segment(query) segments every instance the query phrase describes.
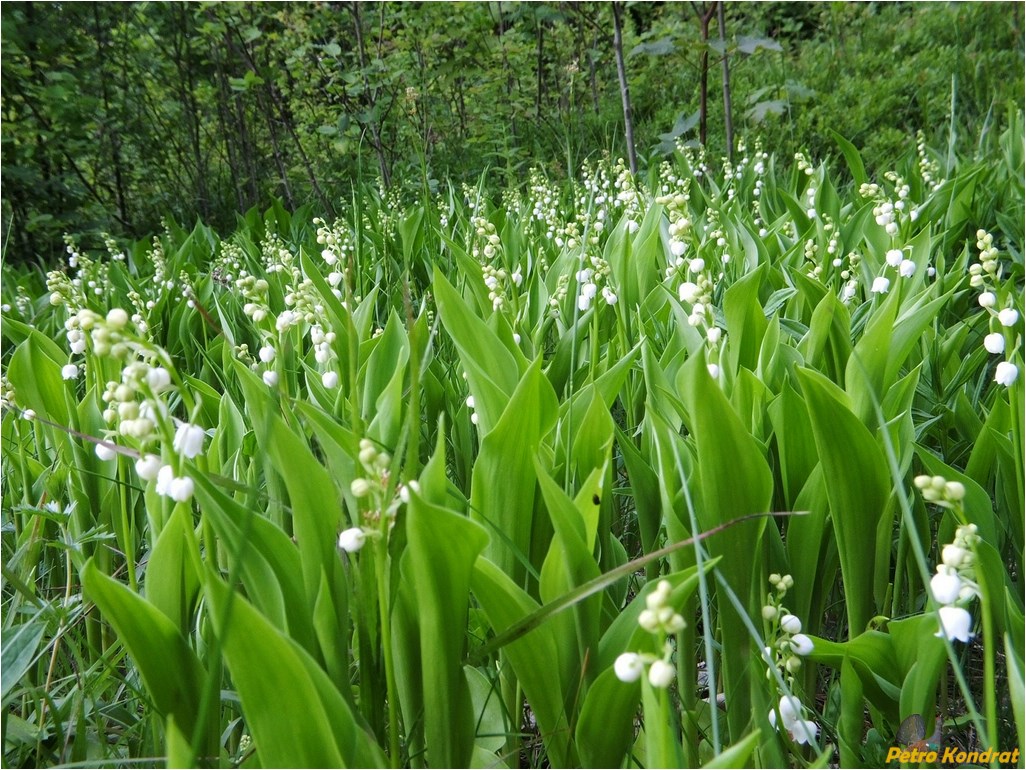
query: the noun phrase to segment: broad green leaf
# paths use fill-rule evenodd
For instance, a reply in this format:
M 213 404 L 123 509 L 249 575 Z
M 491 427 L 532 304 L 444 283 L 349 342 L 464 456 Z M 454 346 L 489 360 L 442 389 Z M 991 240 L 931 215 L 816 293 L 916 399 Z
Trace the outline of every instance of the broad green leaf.
M 205 677 L 203 666 L 173 621 L 153 605 L 128 588 L 102 573 L 91 558 L 82 571 L 83 585 L 88 596 L 116 631 L 120 640 L 127 648 L 158 713 L 166 717 L 172 715 L 185 733 L 191 735 L 195 728 Z
M 403 577 L 411 584 L 416 602 L 422 669 L 427 762 L 430 767 L 459 767 L 469 765 L 475 734 L 474 715 L 468 686 L 463 669 L 463 652 L 471 575 L 476 559 L 489 540 L 482 526 L 462 516 L 427 502 L 416 493 L 412 493 L 407 509 L 407 545 L 403 559 Z
M 633 735 L 634 721 L 640 699 L 638 683 L 628 684 L 620 681 L 612 668 L 605 668 L 587 691 L 581 710 L 574 736 L 583 767 L 620 767 Z
M 762 734 L 756 730 L 725 749 L 713 759 L 703 765 L 702 768 L 746 768 L 754 765 L 750 758 L 758 745 Z
M 697 449 L 696 471 L 687 482 L 701 491 L 696 516 L 701 529 L 708 530 L 740 515 L 769 512 L 773 483 L 764 448 L 746 429 L 706 369 L 704 357 L 700 356 L 688 361 L 681 370 L 682 395 L 690 415 L 690 426 Z M 759 519 L 741 524 L 709 539 L 707 546 L 712 556 L 723 555 L 724 559 L 717 568 L 743 602 L 749 603 L 748 612 L 756 623 L 761 586 L 753 593 L 755 579 L 763 580 L 759 546 L 766 521 Z M 750 718 L 748 692 L 749 644 L 723 644 L 725 692 L 735 705 L 728 713 L 731 735 L 740 738 Z M 736 609 L 722 598 L 719 604 L 722 639 L 748 640 L 748 632 Z M 748 555 L 745 559 L 736 559 L 738 552 Z
M 190 633 L 192 626 L 192 615 L 200 588 L 200 576 L 197 570 L 201 562 L 200 552 L 193 532 L 191 512 L 187 506 L 177 505 L 152 550 L 146 572 L 145 587 L 146 599 L 159 609 L 185 634 Z
M 851 410 L 844 394 L 825 377 L 804 368 L 798 374 L 811 419 L 814 437 L 820 454 L 834 534 L 837 542 L 845 591 L 849 638 L 859 635 L 878 608 L 874 584 L 877 567 L 877 527 L 887 508 L 890 486 L 886 461 L 880 448 L 867 429 Z
M 250 733 L 263 767 L 383 767 L 386 762 L 372 736 L 362 727 L 342 696 L 309 654 L 278 630 L 247 601 L 233 591 L 215 575 L 208 573 L 205 584 L 213 621 L 222 644 L 223 654 L 235 684 Z
M 300 557 L 297 547 L 284 532 L 267 519 L 223 494 L 203 474 L 196 476 L 196 494 L 204 514 L 230 554 L 237 557 L 241 580 L 253 602 L 269 621 L 309 650 L 313 650 L 314 641 L 310 621 L 310 606 L 305 593 Z
M 550 760 L 555 767 L 566 767 L 574 763 L 572 746 L 564 703 L 565 695 L 548 672 L 552 661 L 557 659 L 557 642 L 549 626 L 541 625 L 507 645 L 504 649 L 536 717 Z M 496 633 L 500 633 L 518 621 L 539 609 L 538 604 L 512 581 L 498 566 L 482 557 L 477 560 L 471 582 L 472 591 Z
M 478 429 L 485 435 L 497 424 L 520 379 L 520 374 L 514 357 L 480 318 L 474 314 L 463 299 L 436 267 L 434 275 L 433 286 L 442 322 L 456 346 L 475 401 L 475 409 L 479 415 Z
M 473 471 L 471 494 L 471 517 L 484 524 L 491 538 L 484 554 L 511 576 L 523 575 L 525 569 L 519 560 L 530 554 L 536 481 L 533 462 L 542 440 L 550 431 L 556 419 L 557 401 L 549 382 L 541 372 L 539 358 L 527 371 L 504 407 L 501 417 L 493 430 L 484 435 Z

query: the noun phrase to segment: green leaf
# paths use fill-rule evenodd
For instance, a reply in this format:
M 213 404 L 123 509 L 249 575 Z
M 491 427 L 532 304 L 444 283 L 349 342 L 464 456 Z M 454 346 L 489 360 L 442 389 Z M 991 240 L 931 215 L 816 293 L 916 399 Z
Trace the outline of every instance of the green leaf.
M 469 307 L 436 266 L 432 283 L 442 322 L 457 347 L 475 403 L 475 409 L 479 415 L 478 426 L 482 434 L 486 434 L 496 425 L 517 385 L 520 375 L 516 361 L 494 333 Z
M 165 716 L 173 716 L 185 734 L 191 735 L 195 728 L 205 676 L 201 663 L 173 621 L 153 605 L 126 587 L 104 574 L 96 567 L 94 559 L 89 559 L 82 571 L 82 581 L 87 594 L 114 628 L 120 640 L 128 650 L 152 699 L 157 712 Z
M 855 145 L 850 142 L 834 130 L 829 129 L 830 134 L 839 146 L 847 164 L 852 176 L 854 187 L 857 189 L 867 182 L 868 179 L 862 159 Z
M 176 624 L 182 634 L 188 634 L 193 626 L 192 614 L 200 589 L 200 578 L 197 568 L 202 562 L 192 527 L 191 512 L 187 506 L 177 505 L 152 550 L 146 572 L 145 586 L 146 598 Z
M 1 696 L 6 707 L 8 696 L 36 660 L 39 646 L 47 627 L 46 621 L 35 620 L 22 624 L 5 629 L 0 659 L 0 676 L 2 676 L 2 691 Z
M 564 703 L 564 694 L 549 673 L 552 661 L 557 659 L 558 645 L 550 626 L 541 625 L 507 645 L 504 649 L 538 721 L 544 743 L 553 766 L 564 767 L 572 764 L 572 746 Z M 538 604 L 498 567 L 483 557 L 477 560 L 472 578 L 472 590 L 496 633 L 500 633 L 539 609 Z
M 368 732 L 360 725 L 343 697 L 307 652 L 277 629 L 245 600 L 212 573 L 208 573 L 205 584 L 214 624 L 222 643 L 223 653 L 241 702 L 246 723 L 263 767 L 383 767 L 385 762 L 380 750 Z
M 469 765 L 475 736 L 475 726 L 469 688 L 463 669 L 463 647 L 465 643 L 470 582 L 475 561 L 488 542 L 488 535 L 481 526 L 460 515 L 427 502 L 416 493 L 412 493 L 407 509 L 407 531 L 408 543 L 403 555 L 403 578 L 410 582 L 416 602 L 423 683 L 425 732 L 427 744 L 427 762 L 430 767 L 463 767 Z
M 706 768 L 744 768 L 754 766 L 750 759 L 752 754 L 759 743 L 761 732 L 757 730 L 752 732 L 723 751 L 701 767 Z
M 849 638 L 858 635 L 876 613 L 876 595 L 875 590 L 877 526 L 884 515 L 890 492 L 890 484 L 886 461 L 879 446 L 868 430 L 851 410 L 842 391 L 823 376 L 809 369 L 801 369 L 798 374 L 811 419 L 816 445 L 820 454 L 844 584 Z
M 704 531 L 740 515 L 768 512 L 774 485 L 764 448 L 745 428 L 715 381 L 709 376 L 703 355 L 690 359 L 682 368 L 679 376 L 681 393 L 690 416 L 690 427 L 697 449 L 697 471 L 687 480 L 698 492 L 697 521 Z M 741 524 L 709 539 L 708 550 L 713 556 L 722 555 L 724 559 L 717 568 L 743 603 L 754 597 L 747 610 L 754 622 L 759 622 L 755 605 L 762 588 L 753 595 L 753 581 L 763 578 L 759 555 L 765 520 L 759 519 Z M 750 718 L 748 672 L 750 660 L 747 628 L 735 608 L 721 598 L 720 605 L 721 639 L 746 640 L 722 645 L 726 697 L 735 704 L 728 712 L 732 737 L 739 738 Z M 743 560 L 735 557 L 740 553 L 747 554 Z
M 485 555 L 511 576 L 522 576 L 526 570 L 520 560 L 530 555 L 536 480 L 533 462 L 543 437 L 548 434 L 555 422 L 557 411 L 557 400 L 550 384 L 541 372 L 539 358 L 531 366 L 508 401 L 495 427 L 481 439 L 480 451 L 473 469 L 471 492 L 471 516 L 487 526 L 491 539 Z

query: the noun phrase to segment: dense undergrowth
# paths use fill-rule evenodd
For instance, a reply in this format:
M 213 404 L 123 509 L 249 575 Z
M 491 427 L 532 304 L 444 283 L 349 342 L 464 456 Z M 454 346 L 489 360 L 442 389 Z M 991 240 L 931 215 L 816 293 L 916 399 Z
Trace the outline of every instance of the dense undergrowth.
M 342 766 L 878 766 L 898 743 L 1008 750 L 1023 743 L 1023 136 L 1021 115 L 1010 115 L 1011 129 L 961 164 L 921 145 L 881 178 L 868 179 L 855 148 L 839 139 L 844 169 L 747 148 L 725 166 L 685 149 L 641 180 L 608 161 L 586 166 L 571 186 L 534 172 L 527 193 L 465 187 L 410 203 L 363 188 L 334 222 L 279 206 L 246 212 L 231 235 L 170 224 L 150 241 L 90 253 L 69 241 L 65 263 L 49 274 L 5 268 L 3 287 L 3 736 L 5 765 Z

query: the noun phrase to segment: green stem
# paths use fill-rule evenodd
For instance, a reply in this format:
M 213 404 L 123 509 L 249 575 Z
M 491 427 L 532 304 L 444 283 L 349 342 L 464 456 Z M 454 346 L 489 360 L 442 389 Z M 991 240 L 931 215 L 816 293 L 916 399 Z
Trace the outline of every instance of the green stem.
M 996 697 L 997 681 L 995 674 L 994 627 L 991 604 L 991 593 L 985 579 L 982 568 L 977 570 L 977 581 L 980 587 L 983 628 L 984 664 L 984 693 L 986 717 L 986 736 L 987 748 L 996 749 L 998 745 L 998 738 L 997 733 L 998 727 Z
M 121 517 L 121 525 L 123 540 L 121 546 L 124 552 L 129 584 L 133 592 L 138 592 L 136 568 L 135 535 L 132 519 L 129 512 L 128 491 L 128 483 L 121 472 L 124 461 L 119 455 L 117 459 L 118 476 L 120 477 Z
M 379 612 L 381 625 L 381 636 L 380 640 L 385 664 L 388 717 L 389 749 L 390 766 L 394 768 L 400 767 L 399 732 L 399 712 L 391 644 L 389 604 L 389 591 L 387 569 L 388 561 L 387 516 L 382 515 L 382 529 L 383 537 L 376 542 L 375 566 Z

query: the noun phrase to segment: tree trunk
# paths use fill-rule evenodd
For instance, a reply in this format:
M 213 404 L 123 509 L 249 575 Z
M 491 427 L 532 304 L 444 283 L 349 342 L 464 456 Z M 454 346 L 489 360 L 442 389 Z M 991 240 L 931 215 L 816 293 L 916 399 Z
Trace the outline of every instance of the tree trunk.
M 627 150 L 629 166 L 632 174 L 637 174 L 637 160 L 634 141 L 633 121 L 631 103 L 623 53 L 622 38 L 622 25 L 621 21 L 622 9 L 621 3 L 613 2 L 614 35 L 614 49 L 623 109 Z
M 693 6 L 700 19 L 702 47 L 700 58 L 700 100 L 699 111 L 700 115 L 699 130 L 700 143 L 705 146 L 707 142 L 708 91 L 709 51 L 708 45 L 709 35 L 709 26 L 716 9 L 716 2 L 707 7 L 703 7 L 700 14 L 697 7 Z
M 728 161 L 732 163 L 733 159 L 734 142 L 733 137 L 732 108 L 730 82 L 729 63 L 726 42 L 725 14 L 723 0 L 719 0 L 716 4 L 719 35 L 720 42 L 723 49 L 722 64 L 723 75 L 722 79 L 725 129 Z
M 537 85 L 535 109 L 536 117 L 540 117 L 544 95 L 544 88 L 545 84 L 544 75 L 544 29 L 541 23 L 536 20 L 536 63 Z

